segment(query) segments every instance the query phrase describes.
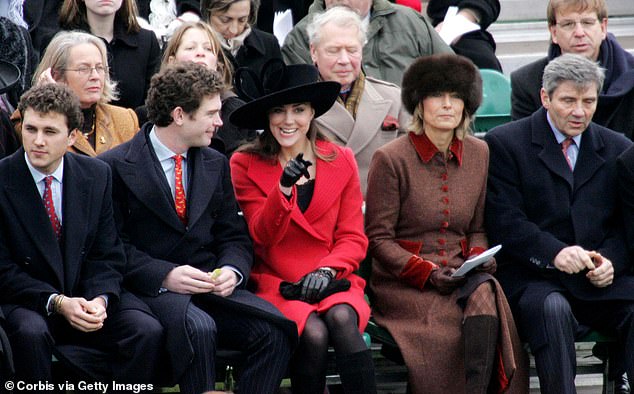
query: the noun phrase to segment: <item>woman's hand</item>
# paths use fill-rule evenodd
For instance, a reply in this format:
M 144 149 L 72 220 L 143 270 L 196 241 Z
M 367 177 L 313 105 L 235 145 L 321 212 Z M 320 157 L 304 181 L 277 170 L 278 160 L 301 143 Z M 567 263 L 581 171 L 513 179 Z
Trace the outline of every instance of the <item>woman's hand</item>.
M 451 267 L 444 266 L 440 268 L 433 271 L 430 275 L 429 281 L 433 287 L 435 287 L 440 294 L 445 295 L 451 294 L 456 288 L 462 286 L 466 281 L 466 277 L 457 277 L 455 278 L 451 276 L 456 270 Z
M 53 77 L 51 68 L 50 67 L 46 69 L 39 75 L 39 76 L 37 80 L 37 85 L 41 85 L 49 83 L 56 83 L 56 81 Z
M 491 258 L 485 263 L 475 268 L 476 271 L 487 273 L 493 275 L 496 271 L 497 266 L 495 258 Z
M 308 169 L 312 164 L 312 162 L 303 159 L 303 153 L 299 153 L 295 158 L 288 161 L 285 166 L 280 180 L 280 184 L 282 187 L 289 188 L 293 186 L 303 175 L 308 179 L 310 179 L 310 174 Z

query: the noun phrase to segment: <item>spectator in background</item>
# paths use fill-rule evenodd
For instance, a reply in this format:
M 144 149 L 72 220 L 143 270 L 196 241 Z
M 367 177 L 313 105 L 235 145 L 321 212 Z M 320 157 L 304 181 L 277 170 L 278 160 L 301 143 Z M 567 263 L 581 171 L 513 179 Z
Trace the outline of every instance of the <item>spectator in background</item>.
M 221 74 L 224 84 L 224 89 L 220 94 L 222 104 L 221 113 L 222 124 L 217 130 L 212 139 L 211 147 L 229 156 L 243 143 L 255 139 L 256 135 L 256 130 L 236 126 L 230 122 L 229 117 L 230 113 L 245 103 L 232 90 L 232 66 L 221 47 L 213 29 L 205 22 L 190 22 L 182 25 L 178 28 L 168 42 L 163 55 L 162 67 L 178 62 L 193 62 L 201 64 Z
M 464 34 L 451 43 L 451 47 L 455 53 L 471 59 L 478 68 L 494 69 L 498 71 L 502 72 L 502 68 L 495 54 L 496 44 L 492 35 L 486 30 L 491 24 L 497 20 L 500 12 L 500 4 L 499 0 L 429 0 L 427 7 L 427 15 L 432 19 L 432 23 L 439 33 L 442 28 L 444 19 L 449 7 L 453 6 L 458 7 L 458 13 L 469 21 L 479 25 L 481 29 Z
M 1 159 L 9 155 L 18 149 L 20 145 L 13 126 L 10 120 L 10 112 L 5 109 L 4 107 L 0 106 L 0 159 Z M 0 61 L 0 98 L 4 95 L 6 91 L 11 90 L 19 81 L 20 73 L 18 68 L 11 63 L 1 60 Z
M 314 16 L 334 6 L 342 5 L 347 6 L 357 12 L 367 27 L 367 41 L 363 48 L 363 68 L 366 74 L 377 79 L 400 85 L 403 71 L 418 57 L 436 53 L 453 52 L 449 46 L 445 44 L 429 22 L 421 15 L 410 8 L 390 3 L 388 0 L 315 0 L 309 9 L 308 15 L 297 24 L 287 36 L 282 49 L 282 56 L 287 64 L 294 64 L 303 63 L 312 64 L 307 26 Z
M 202 0 L 200 8 L 203 21 L 208 22 L 213 28 L 217 35 L 222 47 L 234 70 L 243 67 L 251 69 L 256 75 L 260 75 L 263 65 L 272 59 L 281 59 L 280 47 L 277 40 L 272 34 L 264 32 L 254 27 L 258 10 L 259 0 Z M 248 98 L 240 97 L 246 100 Z
M 117 100 L 113 100 L 112 104 L 127 108 L 135 108 L 143 105 L 151 77 L 158 69 L 161 55 L 158 41 L 153 32 L 140 27 L 137 21 L 137 10 L 135 0 L 118 0 L 110 2 L 104 2 L 97 0 L 65 0 L 60 11 L 60 25 L 63 30 L 81 30 L 92 34 L 101 38 L 106 45 L 108 52 L 110 78 L 116 82 L 119 94 Z
M 544 70 L 541 97 L 543 107 L 529 117 L 500 126 L 486 133 L 485 138 L 491 152 L 485 215 L 487 232 L 492 243 L 504 245 L 498 257 L 498 271 L 496 275 L 503 287 L 515 316 L 519 330 L 534 356 L 541 392 L 545 394 L 575 394 L 575 375 L 576 369 L 575 340 L 582 337 L 592 329 L 615 336 L 623 367 L 632 380 L 634 368 L 634 279 L 627 246 L 619 198 L 616 159 L 633 143 L 622 135 L 592 122 L 604 78 L 603 70 L 594 62 L 581 55 L 565 54 L 549 62 Z M 576 16 L 573 23 L 578 29 L 580 22 Z
M 23 26 L 15 21 L 15 16 L 9 15 L 9 10 L 5 10 L 5 14 L 0 13 L 0 56 L 0 60 L 9 62 L 17 67 L 20 72 L 19 81 L 10 89 L 6 90 L 2 95 L 0 107 L 11 114 L 15 109 L 22 93 L 30 87 L 31 83 L 31 79 L 38 62 L 38 57 L 33 48 L 28 30 Z M 22 20 L 20 23 L 25 24 Z
M 607 32 L 608 22 L 607 6 L 605 0 L 550 0 L 547 7 L 547 17 L 551 40 L 547 56 L 520 68 L 511 74 L 512 100 L 511 116 L 515 120 L 529 116 L 541 107 L 540 89 L 542 85 L 542 77 L 545 66 L 551 61 L 562 54 L 570 53 L 582 55 L 595 62 L 605 69 L 605 81 L 599 94 L 597 107 L 593 119 L 595 123 L 622 133 L 630 139 L 634 139 L 634 64 L 634 56 L 621 47 L 613 35 Z
M 83 114 L 83 122 L 74 143 L 68 150 L 87 155 L 94 156 L 128 140 L 137 132 L 139 127 L 137 117 L 133 110 L 110 105 L 109 102 L 117 97 L 116 84 L 110 80 L 108 71 L 107 50 L 102 39 L 87 33 L 76 31 L 58 33 L 50 43 L 35 73 L 33 84 L 52 83 L 66 84 L 78 97 Z M 12 119 L 19 134 L 21 128 L 20 113 L 15 112 Z
M 321 80 L 338 82 L 341 86 L 340 94 L 331 108 L 313 122 L 321 132 L 339 144 L 346 146 L 352 150 L 358 165 L 362 191 L 365 196 L 367 181 L 367 173 L 371 158 L 375 150 L 403 133 L 411 118 L 401 104 L 401 90 L 396 85 L 367 76 L 361 69 L 363 46 L 366 40 L 366 27 L 362 22 L 358 14 L 346 7 L 333 7 L 324 13 L 315 16 L 307 27 L 312 61 L 318 68 Z
M 293 25 L 297 24 L 302 18 L 306 16 L 310 5 L 313 0 L 270 0 L 261 2 L 258 10 L 257 27 L 262 30 L 273 34 L 273 28 L 274 16 L 276 12 L 282 12 L 289 9 L 291 10 Z
M 55 34 L 60 30 L 59 23 L 59 13 L 63 0 L 24 0 L 23 5 L 23 13 L 25 22 L 27 23 L 33 47 L 38 59 L 42 57 L 48 43 Z
M 482 99 L 482 82 L 475 64 L 463 57 L 451 54 L 439 54 L 418 59 L 404 73 L 402 94 L 403 105 L 414 115 L 407 134 L 379 148 L 373 156 L 369 171 L 366 201 L 366 233 L 370 241 L 369 253 L 373 259 L 371 285 L 374 295 L 372 304 L 375 320 L 389 331 L 396 340 L 408 368 L 409 393 L 418 394 L 437 394 L 454 393 L 485 394 L 491 392 L 528 393 L 528 372 L 522 348 L 507 301 L 497 281 L 492 275 L 496 269 L 495 258 L 490 259 L 466 276 L 452 277 L 453 273 L 468 259 L 485 251 L 488 243 L 484 227 L 484 214 L 489 154 L 486 144 L 469 134 L 470 122 Z

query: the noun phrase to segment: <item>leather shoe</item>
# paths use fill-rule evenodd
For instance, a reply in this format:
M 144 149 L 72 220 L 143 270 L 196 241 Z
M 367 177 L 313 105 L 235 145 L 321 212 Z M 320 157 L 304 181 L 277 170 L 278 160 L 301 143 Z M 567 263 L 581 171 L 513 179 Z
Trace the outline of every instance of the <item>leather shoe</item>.
M 624 373 L 615 377 L 614 383 L 615 385 L 615 394 L 630 394 L 630 387 L 629 380 L 626 373 Z

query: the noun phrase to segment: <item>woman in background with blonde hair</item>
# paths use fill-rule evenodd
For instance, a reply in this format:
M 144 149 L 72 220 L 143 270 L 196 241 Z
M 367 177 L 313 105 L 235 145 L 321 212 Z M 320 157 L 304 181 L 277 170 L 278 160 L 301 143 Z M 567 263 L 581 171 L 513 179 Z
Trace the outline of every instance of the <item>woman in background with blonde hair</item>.
M 91 156 L 95 156 L 128 140 L 139 130 L 137 117 L 133 110 L 110 105 L 109 102 L 117 98 L 116 83 L 110 80 L 106 47 L 101 39 L 88 33 L 76 31 L 67 32 L 63 31 L 54 36 L 49 44 L 35 73 L 33 84 L 50 83 L 64 83 L 78 96 L 84 119 L 75 143 L 68 150 Z M 21 128 L 21 120 L 17 111 L 12 118 L 19 134 Z

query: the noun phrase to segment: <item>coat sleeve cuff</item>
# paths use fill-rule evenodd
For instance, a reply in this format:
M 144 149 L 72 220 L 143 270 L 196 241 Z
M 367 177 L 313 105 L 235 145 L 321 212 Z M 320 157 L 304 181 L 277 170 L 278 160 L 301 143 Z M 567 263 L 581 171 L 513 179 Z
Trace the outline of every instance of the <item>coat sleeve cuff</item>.
M 413 254 L 401 272 L 400 277 L 402 279 L 407 283 L 422 290 L 432 271 L 439 267 L 431 261 L 425 260 Z

